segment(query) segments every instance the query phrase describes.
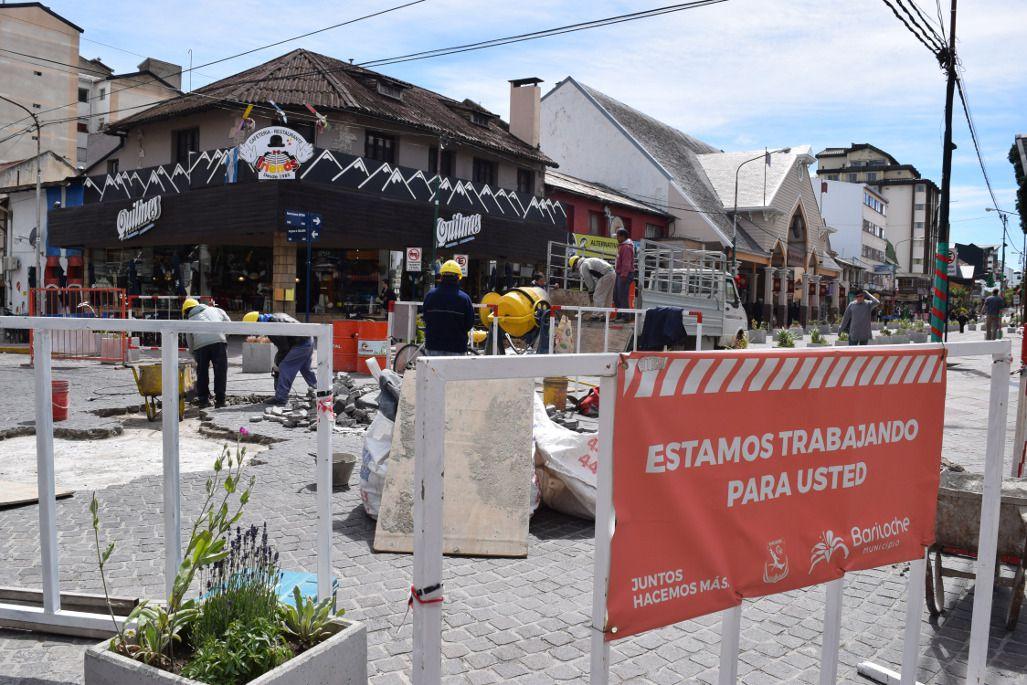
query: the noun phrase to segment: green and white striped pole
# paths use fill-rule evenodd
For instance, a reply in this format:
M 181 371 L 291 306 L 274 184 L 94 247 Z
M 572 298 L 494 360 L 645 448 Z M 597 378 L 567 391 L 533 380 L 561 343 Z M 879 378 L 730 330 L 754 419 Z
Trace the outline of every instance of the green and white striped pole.
M 938 242 L 935 254 L 934 278 L 932 291 L 933 295 L 930 324 L 932 342 L 941 342 L 947 325 L 948 303 L 948 266 L 951 260 L 948 242 Z

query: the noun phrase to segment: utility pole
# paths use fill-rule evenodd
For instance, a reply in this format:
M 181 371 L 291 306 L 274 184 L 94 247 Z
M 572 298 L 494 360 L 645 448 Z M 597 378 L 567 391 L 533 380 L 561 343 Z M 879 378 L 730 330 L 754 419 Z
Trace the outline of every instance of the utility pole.
M 941 342 L 943 333 L 947 331 L 948 307 L 948 286 L 949 242 L 950 228 L 949 221 L 952 153 L 953 149 L 952 133 L 953 104 L 956 74 L 956 58 L 955 53 L 957 0 L 951 0 L 951 12 L 948 50 L 944 57 L 947 80 L 946 85 L 945 120 L 939 229 L 935 261 L 934 288 L 931 315 L 931 338 L 933 342 Z
M 436 258 L 437 243 L 436 239 L 438 222 L 440 215 L 441 173 L 443 151 L 444 149 L 444 140 L 441 135 L 438 140 L 438 149 L 436 157 L 436 169 L 435 180 L 436 178 L 433 207 L 433 220 L 431 228 L 431 246 L 429 268 L 423 272 L 426 277 L 425 294 L 427 294 L 434 285 L 435 274 L 434 269 Z
M 36 315 L 44 315 L 43 264 L 45 263 L 46 233 L 42 224 L 41 161 L 41 127 L 38 117 L 28 108 L 15 101 L 0 95 L 0 99 L 10 103 L 25 111 L 33 120 L 36 131 L 36 181 L 35 188 L 36 210 L 36 244 L 35 248 L 36 266 Z

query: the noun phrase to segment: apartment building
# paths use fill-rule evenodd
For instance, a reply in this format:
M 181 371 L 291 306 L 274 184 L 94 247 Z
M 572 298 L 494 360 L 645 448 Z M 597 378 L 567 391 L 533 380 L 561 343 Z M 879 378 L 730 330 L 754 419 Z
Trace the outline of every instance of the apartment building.
M 888 255 L 888 242 L 885 236 L 889 208 L 887 198 L 873 187 L 864 183 L 853 183 L 845 181 L 821 180 L 819 186 L 818 199 L 822 216 L 829 227 L 835 230 L 831 237 L 831 244 L 840 258 L 865 270 L 858 284 L 869 290 L 880 293 L 890 298 L 893 294 L 893 273 L 895 265 Z
M 816 155 L 818 162 L 817 176 L 823 180 L 865 184 L 873 188 L 887 201 L 888 213 L 885 229 L 885 237 L 895 250 L 897 301 L 907 303 L 919 302 L 929 296 L 931 280 L 933 247 L 937 240 L 940 191 L 935 182 L 922 177 L 914 165 L 901 163 L 888 153 L 872 145 L 854 143 L 847 147 L 827 148 Z

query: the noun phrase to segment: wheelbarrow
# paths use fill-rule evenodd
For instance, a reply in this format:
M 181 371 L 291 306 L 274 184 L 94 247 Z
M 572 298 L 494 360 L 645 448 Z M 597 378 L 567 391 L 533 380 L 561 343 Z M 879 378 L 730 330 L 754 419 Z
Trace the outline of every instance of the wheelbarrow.
M 936 616 L 944 610 L 944 577 L 975 578 L 974 573 L 945 567 L 942 562 L 942 554 L 973 559 L 977 557 L 983 485 L 983 477 L 979 474 L 945 471 L 941 475 L 937 511 L 935 544 L 929 549 L 926 570 L 926 601 L 931 617 Z M 1003 482 L 999 518 L 999 529 L 995 575 L 995 586 L 1012 588 L 1006 618 L 1006 629 L 1015 630 L 1025 594 L 1025 570 L 1027 566 L 1027 481 L 1008 479 Z M 1012 570 L 1012 577 L 1002 576 L 1003 565 Z M 934 555 L 933 568 L 930 558 L 932 551 Z
M 130 366 L 139 392 L 143 398 L 147 417 L 149 421 L 155 421 L 157 417 L 157 400 L 162 394 L 162 365 L 157 363 Z M 179 419 L 184 418 L 186 394 L 194 388 L 195 382 L 195 375 L 193 365 L 187 362 L 181 362 L 179 368 Z

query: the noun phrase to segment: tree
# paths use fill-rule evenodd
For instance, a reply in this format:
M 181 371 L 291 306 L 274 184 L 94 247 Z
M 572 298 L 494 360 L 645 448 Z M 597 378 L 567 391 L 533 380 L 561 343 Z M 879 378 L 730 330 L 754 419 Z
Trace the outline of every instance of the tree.
M 1022 167 L 1018 149 L 1016 144 L 1014 143 L 1009 153 L 1008 158 L 1014 168 L 1015 177 L 1017 182 L 1017 189 L 1015 206 L 1020 216 L 1020 220 L 1021 230 L 1027 234 L 1027 175 Z

